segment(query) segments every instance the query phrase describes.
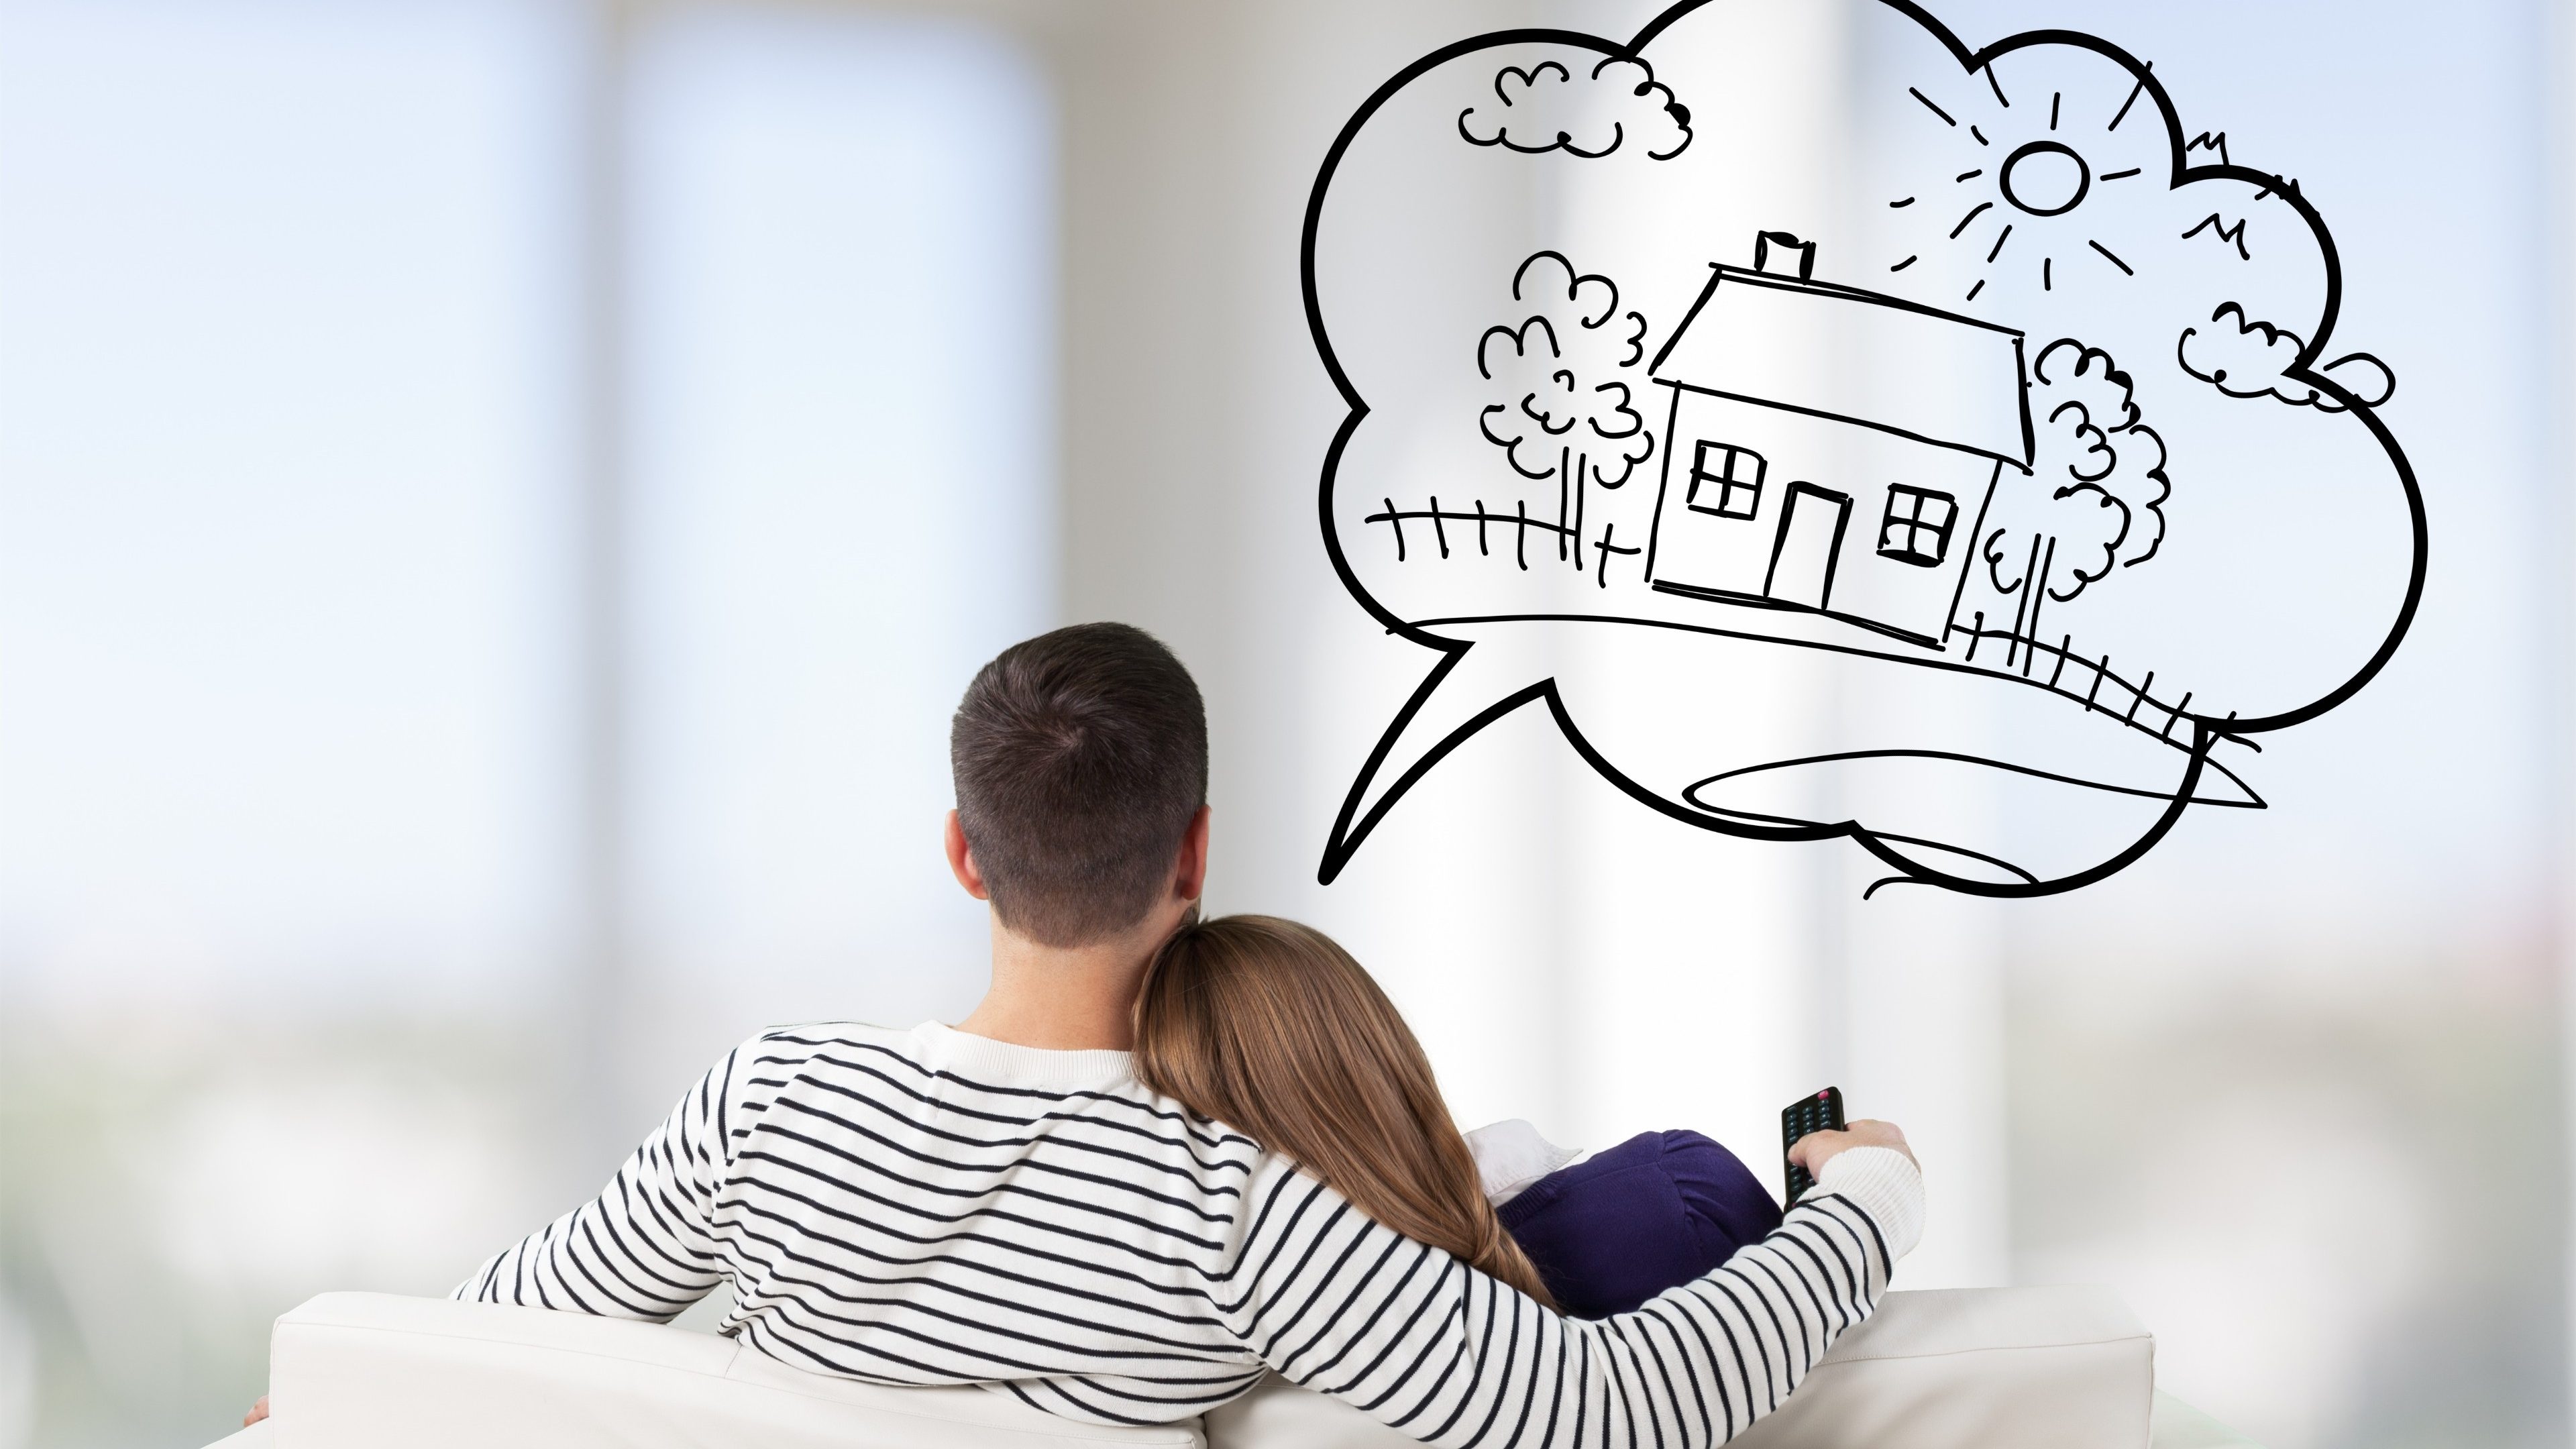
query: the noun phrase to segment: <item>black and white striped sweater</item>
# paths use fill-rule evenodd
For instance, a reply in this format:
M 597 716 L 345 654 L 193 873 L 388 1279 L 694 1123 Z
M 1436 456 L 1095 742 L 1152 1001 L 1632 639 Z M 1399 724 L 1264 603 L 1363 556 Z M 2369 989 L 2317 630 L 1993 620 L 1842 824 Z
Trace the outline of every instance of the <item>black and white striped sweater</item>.
M 745 1043 L 713 1068 L 598 1197 L 493 1258 L 456 1292 L 466 1298 L 663 1321 L 729 1279 L 739 1300 L 724 1329 L 784 1363 L 877 1383 L 986 1385 L 1066 1418 L 1111 1423 L 1179 1421 L 1243 1393 L 1268 1369 L 1343 1399 L 1408 1435 L 1442 1446 L 1710 1444 L 1725 1440 L 1777 1405 L 1840 1332 L 1867 1316 L 1920 1227 L 1921 1181 L 1902 1154 L 1870 1147 L 1840 1153 L 1779 1229 L 1705 1277 L 1605 1321 L 1566 1320 L 1455 1260 L 1379 1226 L 1284 1160 L 1135 1083 L 1121 1051 L 1036 1051 L 928 1024 L 909 1032 L 834 1023 L 777 1030 Z

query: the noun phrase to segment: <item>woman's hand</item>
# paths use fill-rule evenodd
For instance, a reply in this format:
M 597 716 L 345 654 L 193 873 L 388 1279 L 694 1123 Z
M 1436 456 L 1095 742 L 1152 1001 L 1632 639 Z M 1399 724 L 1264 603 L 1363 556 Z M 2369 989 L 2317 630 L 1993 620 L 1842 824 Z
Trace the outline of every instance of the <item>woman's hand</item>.
M 1868 1146 L 1891 1147 L 1913 1160 L 1913 1155 L 1901 1129 L 1889 1122 L 1869 1119 L 1850 1121 L 1844 1129 L 1817 1131 L 1801 1137 L 1790 1148 L 1788 1157 L 1791 1162 L 1806 1169 L 1811 1176 L 1821 1177 L 1823 1166 L 1830 1158 L 1853 1147 Z
M 267 1395 L 262 1395 L 244 1416 L 242 1424 L 246 1428 L 269 1417 L 269 1399 Z

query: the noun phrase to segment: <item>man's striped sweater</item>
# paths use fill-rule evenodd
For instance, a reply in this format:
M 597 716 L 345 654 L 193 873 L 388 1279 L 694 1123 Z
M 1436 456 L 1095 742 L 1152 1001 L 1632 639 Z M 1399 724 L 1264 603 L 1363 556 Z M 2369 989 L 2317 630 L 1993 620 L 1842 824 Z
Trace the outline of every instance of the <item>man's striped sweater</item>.
M 1268 1370 L 1335 1396 L 1413 1437 L 1445 1446 L 1715 1445 L 1775 1407 L 1840 1332 L 1867 1317 L 1920 1228 L 1922 1185 L 1908 1158 L 1884 1147 L 1845 1150 L 1776 1231 L 1709 1274 L 1623 1315 L 1596 1321 L 1562 1318 L 1450 1257 L 1376 1224 L 1287 1161 L 1136 1083 L 1122 1051 L 1037 1051 L 928 1024 L 909 1032 L 833 1023 L 776 1030 L 743 1044 L 708 1073 L 598 1197 L 488 1261 L 457 1297 L 663 1321 L 727 1280 L 738 1303 L 723 1329 L 786 1364 L 883 1384 L 988 1386 L 1063 1417 L 1105 1423 L 1170 1422 L 1199 1413 L 1247 1390 Z

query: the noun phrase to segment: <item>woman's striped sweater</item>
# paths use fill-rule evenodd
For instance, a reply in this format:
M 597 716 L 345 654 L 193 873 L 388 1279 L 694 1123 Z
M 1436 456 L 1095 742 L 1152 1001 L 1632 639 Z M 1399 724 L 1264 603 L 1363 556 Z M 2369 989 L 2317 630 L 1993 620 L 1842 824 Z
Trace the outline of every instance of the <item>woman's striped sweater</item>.
M 1846 1150 L 1771 1236 L 1631 1313 L 1593 1322 L 1562 1318 L 1452 1258 L 1376 1224 L 1288 1162 L 1136 1083 L 1121 1051 L 1036 1051 L 928 1024 L 909 1032 L 834 1023 L 782 1029 L 748 1041 L 711 1070 L 598 1197 L 496 1256 L 456 1296 L 642 1319 L 665 1320 L 727 1280 L 739 1300 L 724 1328 L 778 1361 L 888 1385 L 982 1384 L 1064 1417 L 1105 1423 L 1172 1422 L 1246 1391 L 1267 1370 L 1333 1395 L 1413 1437 L 1445 1446 L 1715 1445 L 1775 1407 L 1840 1332 L 1867 1317 L 1920 1228 L 1921 1181 L 1904 1155 L 1877 1147 Z

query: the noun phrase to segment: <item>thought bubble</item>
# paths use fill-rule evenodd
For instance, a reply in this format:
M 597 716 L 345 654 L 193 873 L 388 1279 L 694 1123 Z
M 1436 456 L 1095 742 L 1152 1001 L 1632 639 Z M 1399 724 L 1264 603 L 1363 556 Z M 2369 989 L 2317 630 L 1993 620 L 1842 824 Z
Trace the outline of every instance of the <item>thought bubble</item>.
M 2326 354 L 2343 282 L 2319 211 L 2293 182 L 2233 161 L 2222 131 L 2189 131 L 2148 69 L 2109 43 L 2054 30 L 1971 50 L 1910 5 L 1862 6 L 1848 44 L 1873 58 L 1836 126 L 1802 127 L 1789 0 L 1677 5 L 1628 42 L 1557 32 L 1506 32 L 1449 45 L 1386 82 L 1346 124 L 1315 181 L 1302 257 L 1316 346 L 1350 411 L 1322 472 L 1324 542 L 1347 588 L 1389 629 L 1441 657 L 1362 763 L 1324 850 L 1329 882 L 1412 785 L 1495 719 L 1543 702 L 1578 755 L 1644 807 L 1719 833 L 1772 840 L 1850 839 L 1903 880 L 1988 895 L 2037 895 L 2097 881 L 2152 849 L 2192 807 L 2263 808 L 2248 778 L 2255 742 L 2349 699 L 2384 666 L 2412 620 L 2427 554 L 2421 497 L 2402 450 L 2378 413 L 2394 375 L 2369 353 Z M 1827 720 L 1812 705 L 1822 695 L 1865 702 Z

